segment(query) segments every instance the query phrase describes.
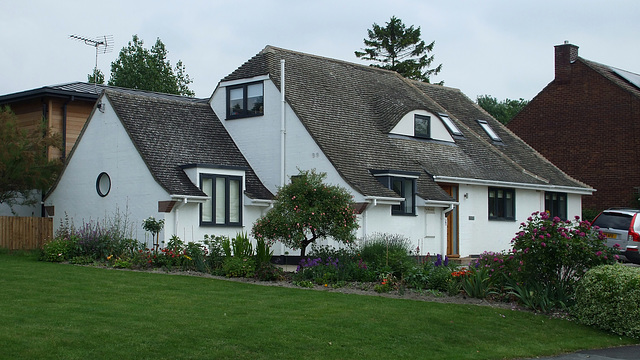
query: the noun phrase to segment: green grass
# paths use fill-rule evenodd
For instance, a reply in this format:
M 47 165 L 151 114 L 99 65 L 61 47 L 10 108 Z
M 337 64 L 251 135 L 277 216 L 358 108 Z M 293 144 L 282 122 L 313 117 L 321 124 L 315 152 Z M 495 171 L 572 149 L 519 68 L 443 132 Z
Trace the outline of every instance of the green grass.
M 570 322 L 522 312 L 478 306 L 445 304 L 297 289 L 270 287 L 205 278 L 151 273 L 124 271 L 39 262 L 27 255 L 9 255 L 0 253 L 0 349 L 3 358 L 110 359 L 183 359 L 204 358 L 265 359 L 337 359 L 360 358 L 499 359 L 547 355 L 589 348 L 607 347 L 635 343 L 632 339 L 617 337 Z

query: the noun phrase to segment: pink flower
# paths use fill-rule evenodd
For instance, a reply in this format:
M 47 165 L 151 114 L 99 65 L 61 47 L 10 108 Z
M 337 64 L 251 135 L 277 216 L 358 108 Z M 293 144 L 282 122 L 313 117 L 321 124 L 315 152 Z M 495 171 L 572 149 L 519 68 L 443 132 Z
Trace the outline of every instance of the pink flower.
M 545 242 L 541 242 L 541 246 L 544 247 L 546 247 L 546 243 Z

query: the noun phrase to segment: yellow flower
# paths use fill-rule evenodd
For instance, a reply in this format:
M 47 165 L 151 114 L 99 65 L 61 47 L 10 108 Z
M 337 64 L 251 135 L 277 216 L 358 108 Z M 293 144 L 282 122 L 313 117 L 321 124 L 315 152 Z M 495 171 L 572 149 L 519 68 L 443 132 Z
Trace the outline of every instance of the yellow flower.
M 183 256 L 189 260 L 192 260 L 192 258 L 187 255 L 185 255 Z

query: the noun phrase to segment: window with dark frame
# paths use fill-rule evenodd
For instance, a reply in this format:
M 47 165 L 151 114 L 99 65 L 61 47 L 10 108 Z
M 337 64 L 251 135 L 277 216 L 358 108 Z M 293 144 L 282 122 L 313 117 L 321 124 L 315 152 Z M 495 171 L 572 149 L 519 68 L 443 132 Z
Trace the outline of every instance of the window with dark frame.
M 201 174 L 200 179 L 201 190 L 211 198 L 200 205 L 200 224 L 206 226 L 242 226 L 242 176 L 235 176 L 208 174 Z
M 430 122 L 430 116 L 420 115 L 415 114 L 414 117 L 414 136 L 418 138 L 431 139 Z
M 386 187 L 392 190 L 405 199 L 398 205 L 392 205 L 392 215 L 415 215 L 415 204 L 416 182 L 415 178 L 387 175 L 380 175 L 375 177 Z
M 256 82 L 227 87 L 227 119 L 243 118 L 264 115 L 264 91 L 262 82 Z
M 563 220 L 567 220 L 567 193 L 551 192 L 545 192 L 545 210 L 548 211 L 551 217 L 557 217 Z
M 488 190 L 488 204 L 489 220 L 515 220 L 515 189 L 509 188 L 496 188 L 490 187 Z

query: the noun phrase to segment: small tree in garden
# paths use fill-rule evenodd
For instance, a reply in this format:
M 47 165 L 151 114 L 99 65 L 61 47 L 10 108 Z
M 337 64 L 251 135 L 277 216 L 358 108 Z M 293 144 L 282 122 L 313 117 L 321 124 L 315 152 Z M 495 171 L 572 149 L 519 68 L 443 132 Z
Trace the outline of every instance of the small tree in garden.
M 164 225 L 164 220 L 156 220 L 153 216 L 143 220 L 143 226 L 144 230 L 150 232 L 152 235 L 152 239 L 155 251 L 157 251 L 159 246 L 159 240 L 158 236 L 159 232 L 163 229 Z
M 292 178 L 290 183 L 280 188 L 276 196 L 274 207 L 263 217 L 257 220 L 252 229 L 253 237 L 272 243 L 278 241 L 294 249 L 300 249 L 303 258 L 308 245 L 321 238 L 332 238 L 337 241 L 347 243 L 355 240 L 354 232 L 358 226 L 352 202 L 352 196 L 347 190 L 338 186 L 323 184 L 326 173 L 317 173 L 313 171 L 301 171 L 299 175 Z

